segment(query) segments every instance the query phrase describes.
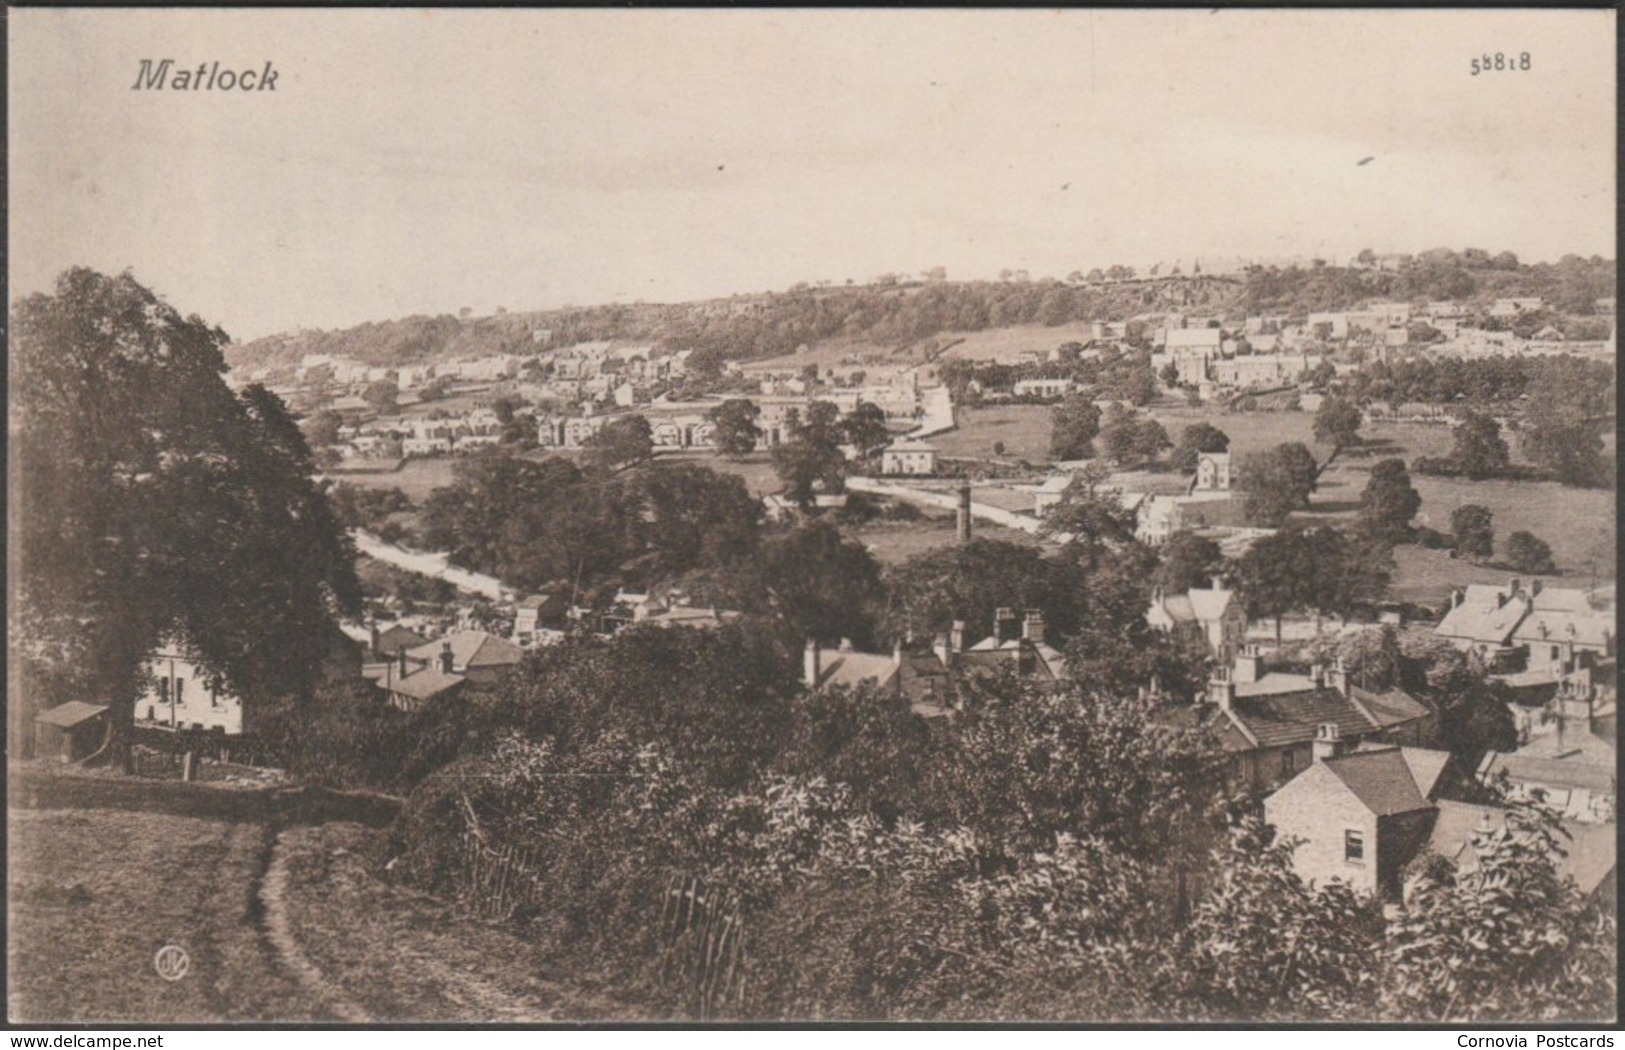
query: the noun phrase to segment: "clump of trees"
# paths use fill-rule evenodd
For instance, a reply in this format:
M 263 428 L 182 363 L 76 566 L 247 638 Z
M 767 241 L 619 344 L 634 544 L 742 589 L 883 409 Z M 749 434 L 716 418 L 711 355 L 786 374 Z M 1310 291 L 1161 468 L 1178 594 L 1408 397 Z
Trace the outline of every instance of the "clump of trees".
M 1550 546 L 1530 532 L 1519 529 L 1508 536 L 1505 549 L 1505 557 L 1508 565 L 1516 571 L 1533 574 L 1549 575 L 1557 572 Z
M 1049 454 L 1051 459 L 1061 461 L 1085 459 L 1094 456 L 1093 441 L 1100 431 L 1101 413 L 1091 398 L 1082 393 L 1073 393 L 1051 411 L 1051 436 Z
M 1291 442 L 1241 456 L 1236 466 L 1234 485 L 1242 493 L 1244 512 L 1248 521 L 1258 526 L 1279 527 L 1296 510 L 1307 509 L 1318 478 L 1319 468 L 1311 452 L 1301 442 Z
M 16 503 L 13 650 L 24 688 L 11 697 L 25 712 L 86 696 L 109 700 L 117 738 L 128 740 L 144 656 L 165 632 L 173 631 L 207 668 L 249 701 L 310 696 L 321 676 L 320 663 L 336 613 L 356 613 L 361 601 L 353 547 L 319 484 L 310 444 L 281 400 L 257 384 L 235 393 L 223 382 L 225 333 L 195 316 L 185 316 L 131 277 L 75 268 L 61 274 L 52 293 L 23 298 L 11 313 L 16 468 L 24 479 Z

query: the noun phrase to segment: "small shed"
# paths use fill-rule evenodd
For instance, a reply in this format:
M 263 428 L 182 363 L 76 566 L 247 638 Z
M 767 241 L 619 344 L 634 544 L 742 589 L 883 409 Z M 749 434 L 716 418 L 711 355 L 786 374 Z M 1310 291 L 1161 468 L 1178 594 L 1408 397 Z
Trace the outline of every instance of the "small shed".
M 62 762 L 71 762 L 91 754 L 100 746 L 105 735 L 107 706 L 78 701 L 70 701 L 42 713 L 36 717 L 35 753 L 43 757 L 54 755 Z

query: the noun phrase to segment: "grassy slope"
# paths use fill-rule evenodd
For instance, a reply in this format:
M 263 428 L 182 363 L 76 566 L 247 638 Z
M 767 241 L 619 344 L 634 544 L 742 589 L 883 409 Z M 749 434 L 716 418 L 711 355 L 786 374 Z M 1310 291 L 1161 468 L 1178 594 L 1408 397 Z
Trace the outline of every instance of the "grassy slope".
M 115 1021 L 152 1024 L 183 1022 L 324 1019 L 309 1012 L 295 985 L 276 968 L 254 925 L 255 888 L 268 833 L 263 825 L 146 812 L 71 810 L 12 810 L 9 816 L 9 1007 L 12 1021 Z M 154 953 L 173 942 L 190 953 L 192 971 L 180 981 L 166 983 L 153 970 Z

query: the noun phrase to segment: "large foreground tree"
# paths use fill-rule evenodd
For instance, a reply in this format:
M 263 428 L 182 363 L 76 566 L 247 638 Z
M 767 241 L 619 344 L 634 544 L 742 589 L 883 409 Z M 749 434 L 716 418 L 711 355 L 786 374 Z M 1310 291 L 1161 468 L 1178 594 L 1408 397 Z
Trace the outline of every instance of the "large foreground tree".
M 308 696 L 317 683 L 334 613 L 358 611 L 361 600 L 352 547 L 318 482 L 309 444 L 279 399 L 257 385 L 235 394 L 223 381 L 225 333 L 194 316 L 184 317 L 126 273 L 113 278 L 79 267 L 61 275 L 52 295 L 33 295 L 13 308 L 11 350 L 14 367 L 13 530 L 16 582 L 11 652 L 21 674 L 20 710 L 31 711 L 73 698 L 111 703 L 119 739 L 125 739 L 141 683 L 143 654 L 167 631 L 192 648 L 206 669 L 253 703 L 276 696 Z

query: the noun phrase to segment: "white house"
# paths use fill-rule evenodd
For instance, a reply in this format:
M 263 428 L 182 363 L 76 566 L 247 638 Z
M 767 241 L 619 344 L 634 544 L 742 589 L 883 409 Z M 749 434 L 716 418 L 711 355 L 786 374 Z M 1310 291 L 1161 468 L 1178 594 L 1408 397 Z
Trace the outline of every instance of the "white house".
M 139 726 L 176 730 L 208 730 L 230 735 L 241 735 L 245 730 L 244 706 L 239 698 L 206 671 L 172 639 L 166 639 L 144 661 L 146 683 L 135 705 L 135 719 Z
M 904 475 L 924 476 L 936 473 L 937 451 L 935 447 L 923 441 L 900 441 L 882 451 L 882 475 Z
M 1199 491 L 1229 491 L 1232 485 L 1232 475 L 1231 456 L 1229 452 L 1212 453 L 1204 452 L 1198 454 L 1194 490 Z

